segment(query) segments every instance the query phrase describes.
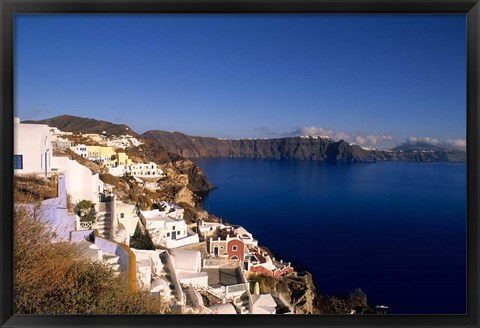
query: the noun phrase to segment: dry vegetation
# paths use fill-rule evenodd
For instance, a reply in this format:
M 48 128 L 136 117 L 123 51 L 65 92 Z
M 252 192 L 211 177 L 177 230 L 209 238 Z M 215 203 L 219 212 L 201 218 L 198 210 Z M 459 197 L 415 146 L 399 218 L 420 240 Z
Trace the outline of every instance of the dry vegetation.
M 83 258 L 75 244 L 64 242 L 52 243 L 52 232 L 44 222 L 34 218 L 27 210 L 20 207 L 15 211 L 14 228 L 14 308 L 16 314 L 162 314 L 170 312 L 167 302 L 146 292 L 141 291 L 133 293 L 129 292 L 129 282 L 124 275 L 116 276 L 110 267 L 102 263 Z M 56 196 L 56 181 L 32 176 L 15 177 L 15 190 L 14 195 L 15 203 L 39 204 L 42 200 Z
M 15 203 L 35 203 L 40 202 L 46 199 L 51 198 L 57 197 L 56 182 L 56 178 L 51 178 L 49 179 L 40 177 L 32 174 L 33 175 L 23 175 L 14 177 L 14 193 Z

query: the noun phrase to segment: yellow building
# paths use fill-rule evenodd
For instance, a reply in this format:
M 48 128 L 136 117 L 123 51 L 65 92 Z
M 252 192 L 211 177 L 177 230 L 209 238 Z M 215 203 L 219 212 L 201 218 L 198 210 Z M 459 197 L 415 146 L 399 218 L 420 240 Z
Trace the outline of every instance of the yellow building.
M 89 160 L 96 161 L 103 163 L 104 163 L 105 166 L 110 167 L 114 167 L 116 166 L 117 158 L 117 154 L 114 149 L 113 147 L 97 146 L 87 146 L 88 158 Z
M 118 152 L 117 155 L 116 165 L 118 166 L 123 165 L 127 165 L 131 163 L 131 161 L 128 157 L 126 153 L 122 152 Z

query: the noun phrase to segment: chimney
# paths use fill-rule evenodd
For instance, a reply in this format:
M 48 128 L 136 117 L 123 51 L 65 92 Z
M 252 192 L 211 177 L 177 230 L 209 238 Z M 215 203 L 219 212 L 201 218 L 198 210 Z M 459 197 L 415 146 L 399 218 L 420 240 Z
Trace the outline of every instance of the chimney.
M 258 281 L 257 281 L 254 286 L 254 295 L 260 295 L 260 290 Z

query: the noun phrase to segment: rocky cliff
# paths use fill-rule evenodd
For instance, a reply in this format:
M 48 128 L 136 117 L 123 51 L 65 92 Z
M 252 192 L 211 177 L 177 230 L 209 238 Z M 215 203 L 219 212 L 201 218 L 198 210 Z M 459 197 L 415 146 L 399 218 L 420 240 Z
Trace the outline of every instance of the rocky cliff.
M 186 158 L 245 158 L 315 160 L 333 163 L 345 163 L 389 161 L 438 162 L 465 162 L 467 153 L 463 150 L 435 148 L 404 147 L 391 150 L 366 150 L 361 147 L 342 140 L 338 141 L 323 137 L 293 137 L 266 139 L 223 139 L 208 137 L 189 136 L 179 132 L 170 132 L 155 130 L 144 132 L 142 137 L 162 146 L 169 151 L 177 153 Z
M 455 149 L 443 149 L 439 148 L 435 149 L 420 149 L 413 147 L 412 148 L 403 150 L 375 150 L 370 152 L 377 161 L 397 161 L 420 162 L 466 162 L 466 151 Z
M 177 132 L 168 132 L 155 130 L 145 132 L 142 136 L 147 139 L 164 146 L 167 150 L 175 152 L 187 158 L 248 158 L 271 159 L 286 159 L 313 160 L 333 162 L 371 162 L 375 161 L 374 155 L 358 146 L 353 146 L 342 140 L 337 142 L 329 138 L 301 137 L 296 137 L 265 139 L 222 139 L 207 137 L 193 137 Z
M 375 310 L 368 304 L 366 294 L 359 289 L 354 290 L 347 296 L 343 297 L 331 296 L 326 294 L 318 293 L 314 285 L 311 274 L 307 272 L 301 272 L 296 275 L 290 275 L 279 277 L 273 277 L 251 274 L 249 277 L 250 285 L 254 286 L 258 281 L 261 293 L 271 293 L 272 295 L 281 296 L 293 306 L 293 312 L 296 314 L 342 314 L 365 313 L 375 313 Z

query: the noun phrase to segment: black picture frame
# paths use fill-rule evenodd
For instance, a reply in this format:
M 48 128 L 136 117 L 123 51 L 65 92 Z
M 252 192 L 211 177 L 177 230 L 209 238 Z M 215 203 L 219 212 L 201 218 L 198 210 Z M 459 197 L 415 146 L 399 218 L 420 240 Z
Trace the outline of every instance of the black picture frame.
M 1 85 L 0 96 L 2 107 L 0 124 L 1 138 L 0 177 L 1 187 L 0 204 L 1 216 L 0 259 L 1 263 L 0 278 L 0 327 L 48 326 L 53 327 L 70 326 L 74 327 L 131 326 L 159 326 L 163 327 L 208 326 L 272 326 L 373 327 L 407 326 L 412 327 L 480 327 L 479 314 L 479 241 L 478 209 L 480 202 L 479 152 L 480 70 L 479 40 L 480 24 L 480 0 L 283 0 L 279 1 L 267 0 L 175 0 L 117 0 L 90 0 L 76 1 L 48 0 L 28 1 L 0 0 L 1 32 Z M 326 315 L 256 316 L 201 315 L 127 316 L 81 316 L 13 315 L 13 141 L 13 113 L 14 103 L 13 92 L 14 80 L 13 63 L 14 55 L 13 50 L 14 15 L 23 13 L 54 13 L 58 14 L 73 13 L 465 13 L 467 21 L 467 159 L 467 315 L 366 315 L 348 316 Z

